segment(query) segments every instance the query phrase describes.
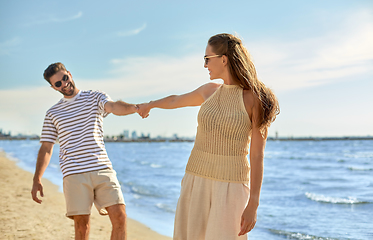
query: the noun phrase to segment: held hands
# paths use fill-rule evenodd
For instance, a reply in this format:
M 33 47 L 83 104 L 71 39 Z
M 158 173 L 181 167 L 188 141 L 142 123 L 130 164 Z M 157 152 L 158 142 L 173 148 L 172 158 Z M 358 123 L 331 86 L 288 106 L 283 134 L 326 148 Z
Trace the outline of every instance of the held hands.
M 251 231 L 254 227 L 256 223 L 257 215 L 257 208 L 255 207 L 250 206 L 250 204 L 248 204 L 243 213 L 241 219 L 241 229 L 238 235 L 239 236 L 243 235 Z
M 149 115 L 150 109 L 151 111 L 150 103 L 141 103 L 143 104 L 139 104 L 135 105 L 137 106 L 137 112 L 143 119 L 148 117 Z

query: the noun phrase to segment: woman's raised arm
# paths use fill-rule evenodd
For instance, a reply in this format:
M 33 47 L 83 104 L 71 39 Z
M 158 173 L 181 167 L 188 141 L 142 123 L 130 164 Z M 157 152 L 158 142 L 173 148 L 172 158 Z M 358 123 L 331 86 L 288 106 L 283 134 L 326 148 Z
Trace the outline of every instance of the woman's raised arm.
M 157 100 L 151 101 L 148 103 L 138 104 L 138 112 L 140 116 L 144 118 L 148 117 L 149 113 L 152 108 L 171 109 L 192 106 L 200 106 L 208 97 L 212 95 L 221 84 L 213 83 L 208 83 L 203 85 L 191 92 L 185 94 L 179 95 L 171 95 Z

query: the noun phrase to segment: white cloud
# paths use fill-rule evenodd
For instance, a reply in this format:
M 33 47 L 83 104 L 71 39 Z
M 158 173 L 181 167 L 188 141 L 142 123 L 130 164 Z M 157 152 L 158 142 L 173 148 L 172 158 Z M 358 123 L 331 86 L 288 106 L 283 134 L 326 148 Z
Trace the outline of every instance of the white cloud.
M 52 90 L 47 84 L 46 86 L 26 89 L 22 89 L 0 90 L 0 103 L 1 101 L 0 108 L 1 115 L 0 122 L 0 127 L 7 131 L 12 130 L 12 134 L 24 133 L 40 134 L 41 129 L 45 113 L 49 108 L 61 98 L 61 94 Z
M 76 84 L 86 89 L 101 89 L 110 94 L 113 98 L 136 99 L 150 100 L 149 96 L 162 96 L 166 94 L 178 94 L 193 90 L 203 84 L 209 81 L 208 72 L 203 67 L 203 58 L 199 55 L 191 55 L 186 57 L 176 58 L 167 56 L 145 57 L 137 57 L 121 59 L 112 59 L 113 70 L 109 73 L 115 77 L 100 79 L 79 79 Z
M 139 34 L 140 32 L 144 30 L 147 26 L 147 25 L 145 22 L 142 26 L 136 29 L 131 30 L 121 31 L 117 32 L 117 35 L 120 36 L 131 36 Z
M 69 17 L 63 18 L 51 18 L 50 21 L 59 22 L 65 22 L 81 18 L 83 14 L 82 11 L 79 11 L 77 14 Z
M 262 80 L 277 90 L 286 90 L 306 87 L 323 84 L 343 78 L 350 77 L 361 74 L 372 74 L 373 66 L 373 17 L 372 12 L 363 10 L 346 18 L 346 22 L 342 23 L 333 31 L 322 36 L 290 42 L 277 42 L 273 41 L 269 42 L 251 43 L 252 51 L 259 74 Z
M 43 19 L 35 20 L 31 21 L 28 23 L 23 26 L 26 26 L 37 25 L 50 23 L 51 22 L 58 22 L 58 23 L 71 21 L 74 20 L 81 18 L 83 16 L 83 12 L 81 11 L 78 12 L 78 13 L 74 15 L 61 18 L 54 16 L 53 15 Z
M 13 38 L 8 40 L 0 43 L 0 56 L 3 55 L 10 55 L 11 51 L 16 47 L 20 45 L 22 41 L 21 40 L 19 37 L 15 37 Z

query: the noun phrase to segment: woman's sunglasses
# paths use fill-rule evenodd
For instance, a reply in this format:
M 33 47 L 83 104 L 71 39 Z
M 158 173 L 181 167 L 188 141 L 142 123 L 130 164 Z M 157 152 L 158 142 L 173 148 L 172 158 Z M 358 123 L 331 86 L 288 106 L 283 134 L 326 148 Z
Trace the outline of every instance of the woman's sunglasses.
M 204 57 L 205 63 L 206 66 L 208 63 L 209 58 L 220 57 L 224 55 L 213 55 L 209 56 L 205 55 Z
M 56 88 L 57 88 L 61 87 L 62 83 L 61 79 L 60 81 L 58 81 L 54 84 Z M 65 74 L 62 79 L 63 81 L 67 81 L 69 78 L 70 77 L 66 74 Z

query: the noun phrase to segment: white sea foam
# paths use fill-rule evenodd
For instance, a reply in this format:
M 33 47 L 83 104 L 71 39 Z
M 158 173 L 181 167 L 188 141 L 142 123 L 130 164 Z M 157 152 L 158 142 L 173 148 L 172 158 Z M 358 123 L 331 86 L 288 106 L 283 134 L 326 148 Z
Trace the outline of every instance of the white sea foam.
M 286 239 L 291 239 L 308 240 L 337 240 L 334 238 L 324 237 L 320 237 L 306 234 L 294 232 L 289 232 L 280 230 L 270 229 L 269 230 L 273 233 L 279 235 L 287 236 L 286 237 Z
M 158 168 L 162 167 L 162 165 L 156 164 L 151 164 L 150 166 L 153 168 Z
M 162 210 L 167 212 L 172 213 L 174 214 L 175 212 L 175 210 L 170 206 L 166 204 L 160 203 L 155 204 L 156 207 Z
M 354 204 L 365 203 L 367 202 L 359 201 L 357 198 L 353 197 L 342 198 L 325 196 L 324 195 L 307 192 L 305 193 L 306 197 L 314 201 L 326 203 L 341 204 Z
M 141 196 L 137 194 L 133 194 L 132 196 L 136 199 L 140 199 L 141 197 Z
M 352 171 L 372 171 L 373 169 L 373 168 L 369 168 L 357 167 L 349 167 L 348 169 Z

